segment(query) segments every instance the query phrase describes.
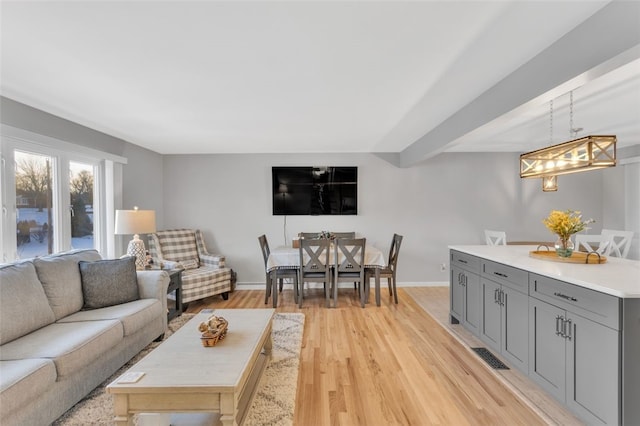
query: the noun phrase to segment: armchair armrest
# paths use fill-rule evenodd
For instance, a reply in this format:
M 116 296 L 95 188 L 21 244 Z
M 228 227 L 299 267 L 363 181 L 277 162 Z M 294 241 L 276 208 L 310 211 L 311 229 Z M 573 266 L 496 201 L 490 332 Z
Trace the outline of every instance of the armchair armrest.
M 213 255 L 208 253 L 204 253 L 199 255 L 201 263 L 206 266 L 221 268 L 225 268 L 225 256 L 219 255 Z
M 168 273 L 163 270 L 147 270 L 143 271 L 137 271 L 137 278 L 140 296 L 140 298 L 154 298 L 160 300 L 162 307 L 165 329 L 167 325 L 167 291 L 170 281 Z

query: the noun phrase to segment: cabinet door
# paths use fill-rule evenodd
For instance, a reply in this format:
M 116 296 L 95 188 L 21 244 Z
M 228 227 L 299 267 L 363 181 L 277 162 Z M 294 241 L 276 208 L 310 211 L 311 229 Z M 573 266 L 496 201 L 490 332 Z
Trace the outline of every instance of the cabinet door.
M 464 287 L 462 283 L 463 270 L 453 265 L 451 268 L 450 295 L 450 315 L 460 322 L 463 322 L 464 302 Z
M 475 274 L 464 272 L 464 289 L 465 293 L 464 304 L 464 326 L 477 336 L 480 330 L 481 309 L 480 280 L 479 276 Z
M 502 339 L 501 344 L 503 355 L 515 366 L 525 373 L 528 371 L 529 341 L 528 335 L 529 331 L 527 310 L 528 310 L 529 296 L 503 286 L 502 309 L 502 331 L 501 335 Z
M 568 313 L 567 330 L 567 396 L 566 404 L 589 424 L 620 424 L 620 362 L 618 356 L 620 352 L 620 333 L 617 331 L 582 317 Z
M 529 340 L 529 376 L 542 387 L 561 401 L 565 401 L 565 349 L 566 345 L 565 338 L 557 333 L 558 325 L 565 316 L 565 311 L 554 306 L 530 297 L 529 302 Z
M 501 307 L 499 303 L 499 294 L 501 290 L 501 286 L 494 282 L 483 278 L 481 281 L 481 313 L 480 336 L 483 341 L 497 350 L 501 351 Z

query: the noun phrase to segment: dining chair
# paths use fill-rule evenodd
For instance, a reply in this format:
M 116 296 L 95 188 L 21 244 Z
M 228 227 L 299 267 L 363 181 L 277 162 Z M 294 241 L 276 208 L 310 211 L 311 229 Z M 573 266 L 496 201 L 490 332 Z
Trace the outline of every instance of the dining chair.
M 506 245 L 506 232 L 502 231 L 484 230 L 485 237 L 487 245 Z
M 578 251 L 583 251 L 588 253 L 595 252 L 604 256 L 609 256 L 613 245 L 613 237 L 610 235 L 598 235 L 576 234 L 575 241 L 575 249 Z
M 298 304 L 301 309 L 304 297 L 304 282 L 322 282 L 324 285 L 324 290 L 326 302 L 326 306 L 330 308 L 329 299 L 330 295 L 331 277 L 330 268 L 331 264 L 330 255 L 330 241 L 327 239 L 306 239 L 304 238 L 300 240 L 299 255 L 300 263 L 298 283 L 300 290 L 298 294 Z
M 333 286 L 334 307 L 337 307 L 337 293 L 339 282 L 352 282 L 357 283 L 362 308 L 365 308 L 365 267 L 364 263 L 365 259 L 365 252 L 366 238 L 353 239 L 347 238 L 337 238 L 334 243 L 335 247 L 334 279 Z
M 614 230 L 606 229 L 602 229 L 601 235 L 608 235 L 612 236 L 612 245 L 610 255 L 616 257 L 627 258 L 630 250 L 631 244 L 633 237 L 633 231 Z
M 300 239 L 317 239 L 320 237 L 321 233 L 322 232 L 301 232 L 297 234 Z
M 269 298 L 272 294 L 272 288 L 275 282 L 279 282 L 279 291 L 282 292 L 285 278 L 292 279 L 294 288 L 294 299 L 296 304 L 298 301 L 298 272 L 294 269 L 277 269 L 267 272 L 267 264 L 270 253 L 270 250 L 266 235 L 262 235 L 258 238 L 265 265 L 265 281 L 266 285 L 265 290 L 265 304 L 267 304 Z M 275 308 L 277 304 L 277 296 L 273 298 L 273 307 Z
M 331 235 L 335 238 L 333 239 L 342 238 L 348 238 L 353 239 L 356 237 L 356 233 L 354 232 L 331 232 Z

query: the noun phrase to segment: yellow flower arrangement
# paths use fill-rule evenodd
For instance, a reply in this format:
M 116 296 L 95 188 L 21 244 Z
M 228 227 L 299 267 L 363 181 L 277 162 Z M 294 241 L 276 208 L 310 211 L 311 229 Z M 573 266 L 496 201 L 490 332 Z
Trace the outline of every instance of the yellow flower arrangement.
M 571 210 L 561 211 L 553 210 L 547 218 L 543 219 L 543 222 L 548 229 L 553 233 L 558 235 L 560 239 L 565 240 L 569 239 L 571 235 L 586 229 L 588 224 L 596 222 L 592 219 L 584 221 L 582 219 L 581 211 L 575 211 Z

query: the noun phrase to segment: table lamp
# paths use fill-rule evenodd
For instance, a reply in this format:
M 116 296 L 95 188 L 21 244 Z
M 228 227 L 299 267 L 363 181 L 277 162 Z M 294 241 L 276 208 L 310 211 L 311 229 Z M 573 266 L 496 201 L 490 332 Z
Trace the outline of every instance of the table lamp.
M 136 269 L 144 269 L 146 264 L 146 251 L 144 241 L 139 238 L 139 234 L 144 234 L 151 233 L 156 231 L 155 210 L 139 210 L 137 206 L 132 210 L 116 210 L 115 223 L 115 235 L 127 235 L 134 234 L 133 239 L 128 243 L 127 254 L 136 258 Z

